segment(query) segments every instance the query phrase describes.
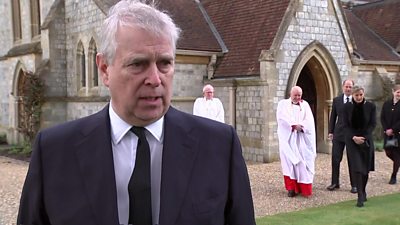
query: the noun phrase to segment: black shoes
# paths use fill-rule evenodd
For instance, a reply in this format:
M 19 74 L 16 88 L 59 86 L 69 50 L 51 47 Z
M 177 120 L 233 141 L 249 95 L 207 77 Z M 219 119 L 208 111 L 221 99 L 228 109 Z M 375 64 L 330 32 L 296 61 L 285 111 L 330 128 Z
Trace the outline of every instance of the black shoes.
M 364 192 L 362 199 L 363 202 L 366 202 L 367 200 L 366 192 L 365 194 Z
M 339 184 L 332 184 L 326 188 L 330 191 L 336 190 L 334 189 L 339 189 L 340 188 Z
M 326 190 L 333 191 L 336 189 L 339 189 L 340 188 L 339 184 L 332 184 L 326 188 L 328 189 Z M 356 187 L 352 187 L 350 191 L 352 193 L 357 193 L 357 189 Z
M 366 194 L 365 192 L 361 194 L 361 197 L 360 194 L 358 200 L 357 198 L 357 202 L 356 206 L 358 207 L 362 207 L 364 206 L 364 202 L 368 201 L 367 200 Z
M 295 197 L 296 195 L 295 191 L 293 190 L 289 190 L 288 193 L 288 197 Z
M 394 176 L 392 175 L 390 179 L 389 184 L 391 184 L 392 185 L 397 183 L 396 176 Z

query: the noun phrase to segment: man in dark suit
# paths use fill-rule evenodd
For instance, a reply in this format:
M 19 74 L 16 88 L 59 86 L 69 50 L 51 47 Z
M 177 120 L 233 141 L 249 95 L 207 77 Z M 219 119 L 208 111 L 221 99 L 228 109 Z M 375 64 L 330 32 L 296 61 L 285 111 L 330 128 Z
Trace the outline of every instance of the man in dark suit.
M 331 191 L 340 188 L 339 178 L 340 168 L 340 164 L 342 160 L 343 156 L 343 152 L 345 147 L 344 128 L 343 119 L 343 112 L 344 104 L 352 101 L 352 97 L 351 93 L 354 82 L 351 80 L 344 80 L 342 87 L 343 93 L 333 99 L 332 107 L 332 111 L 330 116 L 329 123 L 328 138 L 333 142 L 332 149 L 332 159 L 331 163 L 332 169 L 332 177 L 331 184 L 326 188 Z M 349 159 L 348 151 L 346 151 L 348 162 L 348 166 L 350 178 L 351 188 L 350 193 L 357 193 L 357 189 L 353 177 L 351 170 L 351 163 Z
M 254 212 L 249 180 L 238 137 L 234 129 L 228 125 L 184 113 L 170 107 L 175 58 L 175 48 L 180 32 L 168 15 L 148 5 L 135 1 L 121 0 L 111 10 L 101 29 L 101 44 L 96 60 L 104 85 L 109 88 L 111 101 L 104 109 L 93 115 L 44 130 L 37 135 L 28 172 L 22 193 L 17 224 L 32 225 L 116 225 L 120 224 L 149 225 L 255 225 Z M 138 185 L 142 185 L 139 194 L 135 191 Z

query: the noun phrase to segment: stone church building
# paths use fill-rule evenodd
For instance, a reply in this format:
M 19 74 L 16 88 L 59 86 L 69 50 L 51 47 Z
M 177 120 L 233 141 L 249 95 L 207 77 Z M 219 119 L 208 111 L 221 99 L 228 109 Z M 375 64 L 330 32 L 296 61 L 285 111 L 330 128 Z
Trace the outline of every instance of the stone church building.
M 317 133 L 317 151 L 330 153 L 330 143 L 327 139 L 327 127 L 332 99 L 340 93 L 343 80 L 349 78 L 366 89 L 366 97 L 378 106 L 378 113 L 383 100 L 391 96 L 390 86 L 400 80 L 400 0 L 341 1 L 334 0 L 159 0 L 159 7 L 169 12 L 183 31 L 182 37 L 177 46 L 176 66 L 172 105 L 191 114 L 195 98 L 201 96 L 202 86 L 208 82 L 215 87 L 217 96 L 223 102 L 225 110 L 225 121 L 235 127 L 242 143 L 244 159 L 260 162 L 271 162 L 279 159 L 277 135 L 276 110 L 278 101 L 287 97 L 291 86 L 298 85 L 303 88 L 303 98 L 310 103 L 315 117 Z M 97 34 L 108 10 L 117 0 L 6 0 L 0 2 L 1 23 L 0 34 L 0 134 L 5 134 L 9 143 L 20 143 L 23 138 L 18 129 L 21 122 L 21 105 L 25 94 L 22 87 L 28 72 L 32 72 L 43 80 L 45 88 L 44 103 L 41 109 L 40 127 L 44 128 L 91 114 L 103 108 L 109 100 L 108 90 L 99 80 L 95 59 L 99 38 Z

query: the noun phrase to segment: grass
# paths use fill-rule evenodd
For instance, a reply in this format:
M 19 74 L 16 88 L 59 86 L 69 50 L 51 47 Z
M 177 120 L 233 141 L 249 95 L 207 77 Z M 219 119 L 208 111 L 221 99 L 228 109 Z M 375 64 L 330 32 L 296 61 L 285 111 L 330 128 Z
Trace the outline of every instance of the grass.
M 347 201 L 334 204 L 322 207 L 305 209 L 305 210 L 287 213 L 283 213 L 256 219 L 256 225 L 338 225 L 376 225 L 380 224 L 389 225 L 400 225 L 400 193 L 393 194 L 369 198 L 362 209 L 355 206 L 356 202 L 355 200 Z

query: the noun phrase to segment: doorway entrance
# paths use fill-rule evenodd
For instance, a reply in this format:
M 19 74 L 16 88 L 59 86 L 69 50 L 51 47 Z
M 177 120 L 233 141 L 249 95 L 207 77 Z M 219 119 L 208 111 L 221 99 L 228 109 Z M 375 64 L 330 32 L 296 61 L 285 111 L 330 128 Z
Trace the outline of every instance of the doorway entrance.
M 307 63 L 302 70 L 297 81 L 296 85 L 301 87 L 303 91 L 302 98 L 303 99 L 309 103 L 312 112 L 314 117 L 314 121 L 316 125 L 317 113 L 317 97 L 316 86 L 311 71 L 308 66 Z

